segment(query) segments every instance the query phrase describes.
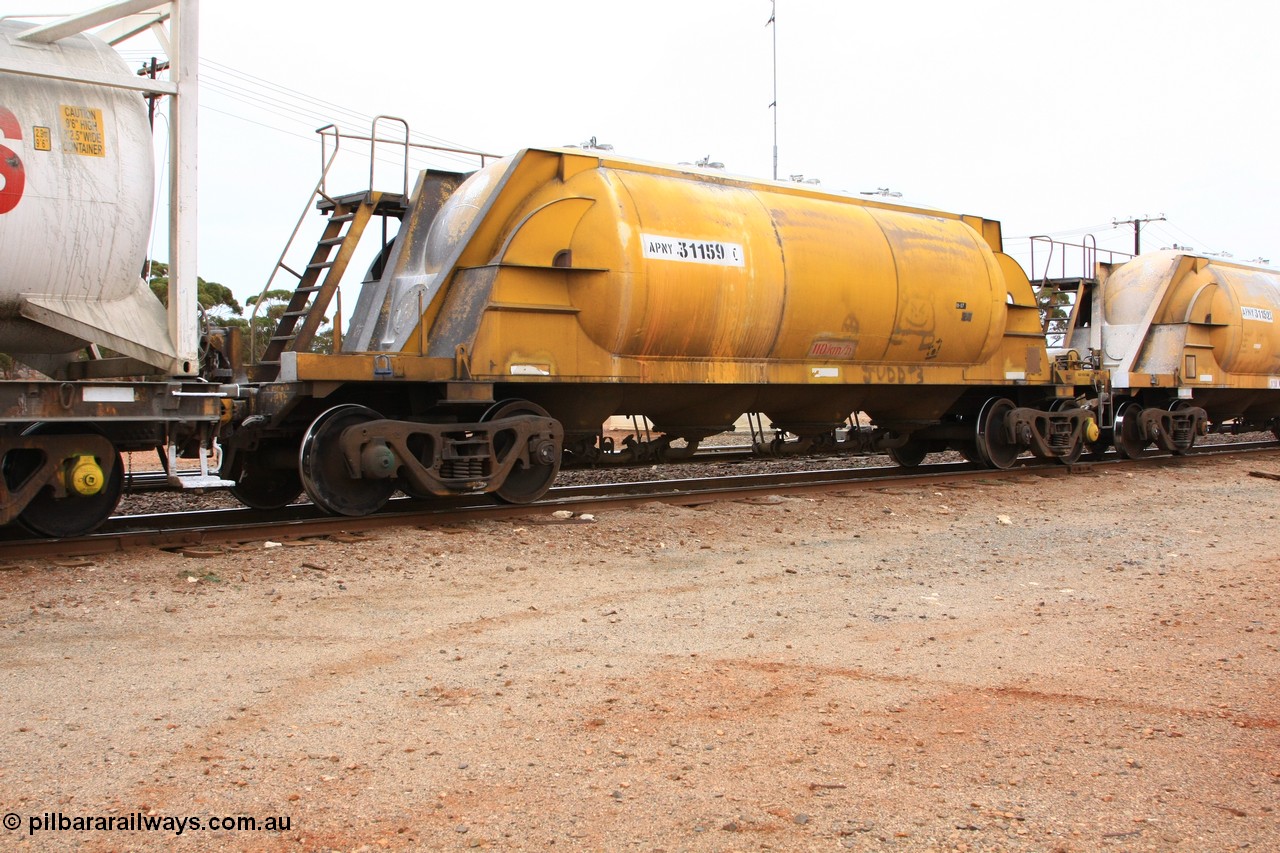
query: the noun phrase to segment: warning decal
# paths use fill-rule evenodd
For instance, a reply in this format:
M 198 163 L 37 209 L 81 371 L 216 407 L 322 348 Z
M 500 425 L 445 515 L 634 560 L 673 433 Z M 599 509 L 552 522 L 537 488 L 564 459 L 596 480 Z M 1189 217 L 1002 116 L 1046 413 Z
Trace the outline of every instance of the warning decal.
M 105 157 L 105 149 L 102 109 L 62 105 L 60 109 L 63 123 L 65 150 L 84 156 Z

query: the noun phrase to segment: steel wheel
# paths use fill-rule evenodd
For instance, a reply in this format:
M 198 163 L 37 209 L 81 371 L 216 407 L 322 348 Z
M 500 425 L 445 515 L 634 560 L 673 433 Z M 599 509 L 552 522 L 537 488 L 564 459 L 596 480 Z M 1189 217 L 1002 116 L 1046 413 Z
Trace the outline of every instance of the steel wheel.
M 1130 400 L 1121 404 L 1116 412 L 1113 433 L 1113 443 L 1119 455 L 1127 459 L 1138 459 L 1149 443 L 1141 434 L 1139 423 L 1142 407 L 1138 402 Z
M 352 478 L 338 443 L 343 431 L 349 427 L 381 419 L 382 415 L 364 406 L 349 404 L 330 409 L 316 418 L 304 434 L 299 453 L 299 469 L 301 484 L 313 502 L 329 513 L 357 517 L 367 515 L 381 508 L 396 490 L 396 478 Z
M 65 538 L 87 535 L 101 525 L 114 512 L 123 489 L 123 465 L 120 453 L 112 448 L 112 470 L 98 492 L 92 495 L 69 494 L 63 498 L 55 498 L 51 487 L 44 488 L 32 499 L 19 516 L 18 521 L 33 533 L 46 537 Z M 26 429 L 22 435 L 74 435 L 92 433 L 101 436 L 91 427 L 73 424 L 41 423 Z M 85 453 L 93 456 L 99 466 L 105 461 L 95 454 Z
M 1085 441 L 1081 435 L 1074 443 L 1067 453 L 1057 458 L 1063 464 L 1070 465 L 1078 462 L 1081 458 L 1085 451 Z
M 252 453 L 243 454 L 239 470 L 235 477 L 235 484 L 228 489 L 234 497 L 246 506 L 256 509 L 269 510 L 281 508 L 293 502 L 304 491 L 297 469 L 273 467 L 266 464 L 267 452 L 260 450 Z
M 983 406 L 979 413 L 975 427 L 975 446 L 981 462 L 988 467 L 1003 469 L 1012 467 L 1020 453 L 1018 446 L 1007 441 L 1004 436 L 1003 423 L 1006 416 L 1016 408 L 1012 402 L 1004 398 L 990 398 Z
M 552 454 L 550 459 L 534 458 L 535 454 L 531 453 L 527 467 L 518 461 L 503 483 L 492 495 L 498 501 L 511 504 L 529 504 L 543 496 L 551 487 L 560 468 L 561 460 L 559 452 Z M 496 403 L 481 418 L 483 423 L 521 415 L 532 415 L 543 418 L 550 418 L 549 414 L 539 406 L 523 400 L 509 400 Z M 514 433 L 500 431 L 493 439 L 496 458 L 500 459 L 510 452 L 516 452 L 513 443 L 516 439 Z
M 903 467 L 913 468 L 919 465 L 931 450 L 930 441 L 910 437 L 906 443 L 898 447 L 889 448 L 888 454 L 895 463 Z
M 1092 442 L 1085 441 L 1082 448 L 1083 452 L 1082 457 L 1089 461 L 1099 461 L 1104 458 L 1109 446 L 1104 433 L 1101 433 L 1098 441 Z

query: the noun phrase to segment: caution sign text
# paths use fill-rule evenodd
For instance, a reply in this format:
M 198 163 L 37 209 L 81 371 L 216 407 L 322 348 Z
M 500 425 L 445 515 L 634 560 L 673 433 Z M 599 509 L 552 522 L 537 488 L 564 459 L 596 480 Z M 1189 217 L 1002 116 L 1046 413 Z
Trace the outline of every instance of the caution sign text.
M 101 109 L 64 105 L 60 107 L 64 132 L 64 146 L 66 150 L 84 156 L 105 157 L 105 148 L 103 126 L 103 115 Z

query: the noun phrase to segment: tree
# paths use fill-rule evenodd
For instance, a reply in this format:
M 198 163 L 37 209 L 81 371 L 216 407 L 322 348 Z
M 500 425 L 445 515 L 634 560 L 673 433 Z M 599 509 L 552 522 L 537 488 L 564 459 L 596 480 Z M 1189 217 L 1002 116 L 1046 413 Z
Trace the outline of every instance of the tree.
M 210 282 L 197 276 L 197 301 L 202 308 L 209 312 L 221 307 L 229 309 L 233 315 L 240 315 L 243 310 L 230 288 L 216 282 Z M 151 260 L 149 264 L 150 273 L 148 282 L 152 291 L 167 308 L 169 280 L 169 268 L 167 263 Z
M 241 351 L 237 356 L 227 355 L 232 358 L 238 358 L 242 364 L 247 359 L 249 343 L 248 338 L 249 323 L 242 315 L 244 310 L 230 289 L 224 285 L 197 277 L 197 301 L 202 313 L 205 327 L 215 326 L 242 329 Z M 169 265 L 152 259 L 149 263 L 149 286 L 161 303 L 167 306 L 169 279 Z M 201 334 L 205 334 L 209 328 L 203 328 Z
M 260 358 L 281 317 L 293 295 L 293 291 L 282 289 L 275 289 L 259 295 L 249 297 L 246 301 L 246 310 L 260 305 L 257 315 L 253 320 L 253 336 L 255 343 L 255 361 Z M 332 323 L 327 321 L 316 331 L 306 351 L 318 353 L 331 353 L 333 348 L 333 334 Z
M 260 358 L 294 294 L 292 290 L 276 289 L 247 298 L 242 307 L 229 287 L 197 277 L 198 302 L 203 311 L 216 318 L 210 325 L 241 328 L 242 332 L 242 351 L 239 355 L 241 363 L 255 362 Z M 169 282 L 169 264 L 152 260 L 150 264 L 149 285 L 160 301 L 166 305 Z M 308 348 L 310 352 L 332 353 L 333 336 L 332 323 L 326 323 L 316 333 Z M 252 314 L 255 307 L 259 310 L 249 319 L 245 313 Z M 251 341 L 255 352 L 250 353 Z
M 1053 282 L 1046 282 L 1034 288 L 1037 305 L 1039 310 L 1042 328 L 1047 337 L 1048 345 L 1052 348 L 1065 346 L 1068 329 L 1065 321 L 1069 318 L 1075 297 L 1074 292 L 1061 290 Z

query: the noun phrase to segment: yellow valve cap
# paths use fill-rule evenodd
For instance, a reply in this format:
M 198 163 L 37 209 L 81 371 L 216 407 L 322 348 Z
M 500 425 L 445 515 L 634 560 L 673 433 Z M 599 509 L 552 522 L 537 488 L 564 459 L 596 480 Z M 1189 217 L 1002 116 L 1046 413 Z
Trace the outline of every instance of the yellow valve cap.
M 79 495 L 87 497 L 98 494 L 103 488 L 105 484 L 105 474 L 93 456 L 83 455 L 78 457 L 70 467 L 68 482 L 70 490 Z
M 1092 418 L 1088 418 L 1083 428 L 1083 436 L 1086 442 L 1093 443 L 1098 441 L 1101 433 L 1096 421 Z

